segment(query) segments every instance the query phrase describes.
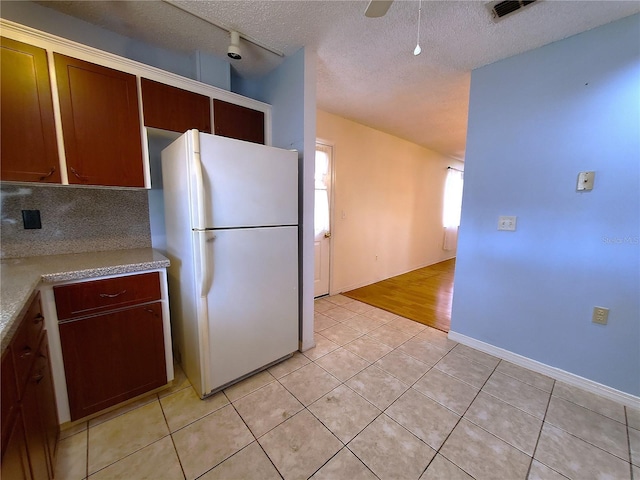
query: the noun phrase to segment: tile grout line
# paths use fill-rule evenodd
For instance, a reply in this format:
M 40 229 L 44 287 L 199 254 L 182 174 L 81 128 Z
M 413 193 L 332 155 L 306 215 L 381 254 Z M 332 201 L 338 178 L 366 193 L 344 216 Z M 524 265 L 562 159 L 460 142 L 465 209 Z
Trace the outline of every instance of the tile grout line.
M 493 374 L 502 360 L 500 359 L 480 388 L 478 388 L 478 391 L 469 404 L 458 420 L 440 446 L 436 451 L 436 453 L 422 473 L 423 476 L 429 467 L 438 454 L 442 456 L 458 468 L 473 478 L 473 476 L 459 465 L 458 465 L 452 460 L 448 458 L 443 454 L 440 451 L 464 417 L 473 403 L 477 398 L 482 390 Z M 489 432 L 487 432 L 500 440 L 505 441 Z M 441 358 L 445 358 L 453 349 L 453 348 L 447 353 L 448 354 Z M 480 427 L 483 431 L 487 431 L 484 428 Z M 506 443 L 511 446 L 508 442 L 504 442 Z
M 354 353 L 355 355 L 364 360 L 368 363 L 368 366 L 357 372 L 346 380 L 344 381 L 340 380 L 334 375 L 316 362 L 322 358 L 334 352 L 340 348 L 344 348 L 344 345 L 340 345 L 337 349 L 327 353 L 327 354 L 321 356 L 314 360 L 309 359 L 311 363 L 313 363 L 327 373 L 338 380 L 341 383 L 335 387 L 328 392 L 324 394 L 319 398 L 312 402 L 306 406 L 303 403 L 303 410 L 306 410 L 328 430 L 343 446 L 333 455 L 322 464 L 311 476 L 314 475 L 336 456 L 339 452 L 345 448 L 355 456 L 361 464 L 377 478 L 379 478 L 366 464 L 363 460 L 358 457 L 356 453 L 349 448 L 349 444 L 363 431 L 377 419 L 381 416 L 390 405 L 384 409 L 379 408 L 369 400 L 361 395 L 360 393 L 354 390 L 347 385 L 346 386 L 346 382 L 368 368 L 374 365 L 375 362 L 371 362 L 367 359 L 361 357 Z M 378 410 L 380 412 L 355 435 L 349 442 L 345 443 L 339 438 L 337 436 L 326 424 L 311 411 L 308 407 L 314 404 L 329 393 L 335 390 L 341 386 L 343 386 L 351 391 Z M 393 349 L 389 352 L 388 352 L 378 359 L 377 361 L 385 357 L 394 351 L 400 346 L 416 336 L 418 334 L 415 334 L 408 339 L 397 347 L 392 347 L 388 346 Z M 295 395 L 287 389 L 285 385 L 281 384 L 287 391 L 297 399 Z M 352 342 L 365 335 L 363 333 L 361 336 L 347 343 L 347 344 Z M 400 396 L 404 395 L 408 390 L 407 388 Z M 401 381 L 405 385 L 407 384 L 399 379 L 397 380 Z M 412 433 L 407 430 L 411 435 L 416 436 Z M 386 371 L 377 367 L 384 372 L 387 373 Z M 392 376 L 397 379 L 398 378 L 389 373 Z M 392 418 L 387 416 L 389 418 L 395 422 Z M 406 430 L 403 426 L 399 425 L 405 430 Z M 421 439 L 417 439 L 420 441 L 424 443 Z M 391 404 L 398 400 L 396 399 Z M 343 323 L 338 321 L 341 325 Z M 282 425 L 283 422 L 278 425 Z M 278 381 L 280 379 L 275 379 Z M 290 419 L 284 420 L 286 421 Z
M 437 450 L 432 447 L 423 440 L 415 435 L 415 434 L 399 423 L 394 419 L 385 413 L 390 407 L 394 404 L 405 394 L 418 382 L 430 371 L 434 368 L 436 364 L 454 350 L 457 345 L 446 351 L 446 353 L 433 365 L 429 366 L 428 370 L 415 381 L 410 385 L 397 377 L 390 372 L 388 372 L 380 367 L 376 366 L 375 363 L 381 359 L 386 357 L 397 350 L 403 345 L 415 338 L 423 332 L 428 328 L 433 328 L 427 326 L 426 328 L 422 329 L 417 333 L 414 334 L 404 342 L 399 345 L 395 347 L 390 347 L 393 349 L 388 352 L 374 362 L 369 362 L 369 366 L 364 369 L 368 368 L 371 366 L 375 366 L 379 369 L 406 385 L 409 385 L 408 387 L 402 394 L 392 401 L 392 403 L 382 410 L 372 403 L 358 392 L 353 390 L 347 385 L 343 382 L 344 385 L 352 391 L 379 410 L 381 412 L 359 432 L 354 439 L 361 433 L 378 418 L 383 414 L 392 421 L 419 441 L 436 452 L 425 468 L 425 470 L 421 473 L 425 474 L 424 473 L 438 453 L 440 449 L 445 442 L 448 437 L 452 432 L 455 427 L 463 417 L 464 413 L 461 417 L 460 415 L 458 421 L 454 426 L 445 439 L 442 444 Z M 454 412 L 445 406 L 425 395 L 421 391 L 416 390 L 417 393 L 424 396 L 426 398 L 428 398 L 438 404 L 455 414 L 458 415 L 456 412 Z M 350 450 L 360 461 L 362 463 L 368 468 L 366 464 L 358 457 L 356 453 L 349 448 L 348 443 L 343 445 Z M 445 348 L 442 348 L 437 345 L 432 344 L 432 343 L 425 339 L 426 342 L 442 350 L 445 350 Z M 411 358 L 420 362 L 426 365 L 426 363 L 410 355 L 406 354 Z M 486 383 L 497 367 L 497 363 L 491 373 L 485 382 Z M 465 356 L 462 356 L 466 359 L 474 363 L 479 363 Z M 475 399 L 480 393 L 481 389 L 478 389 L 478 392 L 474 398 Z M 453 462 L 451 462 L 459 468 L 461 468 Z M 324 424 L 319 418 L 318 420 L 324 425 Z M 359 372 L 350 377 L 356 376 Z M 387 325 L 389 322 L 383 325 Z M 352 438 L 349 443 L 353 440 Z M 331 353 L 330 351 L 327 355 Z M 468 409 L 470 405 L 466 408 Z M 394 327 L 390 327 L 396 329 Z M 402 332 L 405 333 L 409 332 Z M 373 339 L 376 341 L 378 340 Z M 325 424 L 326 429 L 327 428 Z M 318 357 L 321 358 L 323 357 Z M 473 404 L 473 399 L 472 402 Z M 466 409 L 465 412 L 466 414 Z
M 542 435 L 542 431 L 546 422 L 545 422 L 553 394 L 553 390 L 555 389 L 556 382 L 557 381 L 553 380 L 553 384 L 551 390 L 549 393 L 549 397 L 542 420 L 542 423 L 536 441 L 531 458 L 531 461 L 527 473 L 527 478 L 529 475 L 534 461 L 540 461 L 536 459 L 535 455 L 539 444 L 540 439 Z M 542 464 L 549 468 L 556 473 L 556 470 L 545 464 Z M 559 471 L 557 473 L 562 475 Z
M 256 436 L 231 400 L 227 397 L 229 403 L 233 408 L 236 413 L 253 437 L 255 442 L 260 448 L 281 478 L 284 479 L 283 475 L 266 452 Z M 233 454 L 223 460 L 202 474 L 201 476 L 207 473 L 247 448 L 253 441 Z M 301 410 L 279 424 L 261 435 L 261 437 L 265 435 L 281 424 L 294 417 L 303 410 Z M 260 387 L 248 394 L 238 398 L 237 401 L 249 395 L 260 390 L 272 382 L 269 383 Z M 278 378 L 277 380 L 274 375 L 274 380 L 279 383 Z
M 90 474 L 88 473 L 89 469 L 89 463 L 87 458 L 87 479 L 92 476 L 133 455 L 163 439 L 172 435 L 167 423 L 167 428 L 168 434 L 157 439 L 135 450 L 130 452 L 95 471 Z M 138 409 L 154 403 L 151 401 L 133 409 L 120 414 L 96 425 L 92 428 L 98 427 L 126 414 L 133 412 Z M 166 424 L 167 422 L 159 397 L 155 394 L 158 403 Z M 87 455 L 88 457 L 89 442 L 87 438 Z M 87 427 L 87 435 L 89 431 Z
M 174 451 L 178 460 L 179 465 L 183 475 L 183 478 L 186 479 L 186 472 L 176 446 L 170 426 L 169 427 L 167 416 L 162 405 L 161 399 L 158 394 L 158 400 L 165 423 L 167 427 Z M 180 389 L 176 392 L 172 392 L 176 393 L 184 389 Z
M 608 450 L 602 446 L 596 444 L 589 440 L 584 438 L 577 434 L 567 430 L 563 427 L 550 422 L 545 422 L 549 425 L 560 430 L 569 435 L 611 456 L 624 462 L 632 464 L 631 460 L 631 456 L 629 456 L 629 461 L 622 458 L 619 455 Z M 628 430 L 628 426 L 618 421 L 589 408 L 583 406 L 558 395 L 556 396 L 560 400 L 566 402 L 600 416 L 610 421 L 612 421 L 627 427 L 627 439 L 629 434 Z M 624 411 L 626 406 L 622 405 Z M 545 414 L 545 421 L 546 419 L 546 412 Z M 555 396 L 552 394 L 551 397 Z M 555 386 L 556 382 L 554 385 L 555 390 Z
M 631 447 L 630 432 L 630 428 L 631 428 L 629 424 L 627 406 L 624 406 L 623 409 L 625 417 L 626 428 L 627 434 L 627 441 L 629 457 L 630 480 L 634 480 L 633 464 L 633 460 Z

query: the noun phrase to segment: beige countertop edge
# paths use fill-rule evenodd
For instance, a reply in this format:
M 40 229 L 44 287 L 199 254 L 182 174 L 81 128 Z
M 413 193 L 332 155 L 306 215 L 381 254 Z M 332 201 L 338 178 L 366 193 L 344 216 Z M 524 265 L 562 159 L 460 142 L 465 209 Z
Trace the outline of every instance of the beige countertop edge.
M 26 309 L 33 293 L 41 283 L 53 283 L 145 271 L 168 267 L 170 263 L 168 259 L 158 252 L 150 248 L 102 252 L 96 252 L 11 259 L 5 259 L 0 262 L 2 281 L 0 285 L 0 353 L 4 354 L 18 326 L 18 320 Z

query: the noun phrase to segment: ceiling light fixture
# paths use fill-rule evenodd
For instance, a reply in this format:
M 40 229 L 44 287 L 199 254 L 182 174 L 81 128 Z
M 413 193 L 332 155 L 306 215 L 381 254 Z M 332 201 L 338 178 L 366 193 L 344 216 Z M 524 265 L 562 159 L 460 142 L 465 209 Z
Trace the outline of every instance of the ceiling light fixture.
M 195 13 L 192 12 L 181 5 L 169 0 L 161 0 L 165 3 L 205 22 L 220 29 L 230 33 L 231 35 L 234 31 L 238 36 L 238 38 L 242 38 L 247 41 L 269 52 L 281 57 L 285 57 L 284 53 L 257 40 L 247 35 L 241 33 L 221 23 L 216 23 Z M 230 46 L 227 53 L 230 57 L 229 51 L 232 47 Z M 233 38 L 232 40 L 232 46 L 233 44 Z
M 422 50 L 421 51 L 420 42 L 420 33 L 421 13 L 421 4 L 422 0 L 419 0 L 418 21 L 417 42 L 416 46 L 413 52 L 413 55 L 416 56 L 420 54 Z
M 230 31 L 230 36 L 231 42 L 229 46 L 227 51 L 227 55 L 234 60 L 238 60 L 242 59 L 240 50 L 239 41 L 240 37 L 238 32 L 234 31 Z

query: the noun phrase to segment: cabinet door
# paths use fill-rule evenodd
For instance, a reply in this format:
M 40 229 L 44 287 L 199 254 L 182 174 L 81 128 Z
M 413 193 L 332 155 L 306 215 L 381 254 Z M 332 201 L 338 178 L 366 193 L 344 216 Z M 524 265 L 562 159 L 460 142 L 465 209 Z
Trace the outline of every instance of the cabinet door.
M 24 419 L 24 425 L 31 470 L 34 480 L 48 479 L 53 477 L 53 473 L 50 473 L 51 469 L 47 447 L 46 438 L 42 423 L 38 402 L 38 389 L 39 375 L 33 370 L 26 385 L 23 397 L 21 402 Z
M 161 302 L 157 302 L 118 311 L 66 322 L 59 325 L 60 334 L 68 391 L 71 416 L 71 420 L 76 420 L 161 386 L 167 384 Z
M 61 183 L 50 81 L 46 52 L 42 49 L 6 38 L 1 38 L 0 73 L 0 109 L 2 117 L 0 124 L 0 140 L 1 150 L 0 179 L 7 181 L 47 182 Z
M 35 361 L 33 379 L 36 384 L 37 400 L 40 419 L 47 449 L 47 458 L 50 470 L 53 473 L 55 465 L 55 457 L 59 432 L 59 425 L 57 413 L 57 409 L 52 376 L 47 337 L 45 332 L 37 357 Z
M 58 54 L 54 54 L 56 75 L 58 87 L 69 184 L 139 187 L 144 187 L 144 173 L 136 79 L 133 75 Z
M 216 99 L 213 100 L 214 118 L 214 133 L 218 135 L 247 141 L 261 144 L 265 144 L 264 125 L 264 113 L 259 111 L 226 102 Z
M 15 375 L 13 357 L 9 346 L 2 357 L 0 380 L 1 386 L 0 407 L 1 413 L 0 420 L 2 451 L 4 452 L 5 445 L 10 432 L 8 428 L 10 426 L 9 419 L 15 416 L 18 405 L 17 383 Z
M 191 92 L 143 78 L 141 80 L 144 121 L 145 126 L 178 132 L 182 133 L 190 129 L 197 129 L 206 133 L 211 133 L 210 97 Z
M 18 409 L 14 418 L 9 421 L 6 427 L 8 432 L 7 440 L 2 447 L 2 455 L 0 473 L 0 478 L 4 479 L 19 480 L 32 480 L 29 462 L 26 439 L 24 431 L 23 420 L 20 409 Z

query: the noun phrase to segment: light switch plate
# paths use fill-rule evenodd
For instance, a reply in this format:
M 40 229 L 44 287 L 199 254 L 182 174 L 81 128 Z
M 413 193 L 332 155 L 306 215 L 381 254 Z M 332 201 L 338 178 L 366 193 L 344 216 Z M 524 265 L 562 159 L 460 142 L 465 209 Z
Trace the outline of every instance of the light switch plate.
M 593 189 L 595 176 L 595 171 L 587 171 L 585 172 L 580 172 L 578 176 L 577 189 L 579 191 L 589 191 Z
M 516 231 L 516 224 L 517 216 L 499 216 L 498 226 L 498 230 L 505 231 Z

